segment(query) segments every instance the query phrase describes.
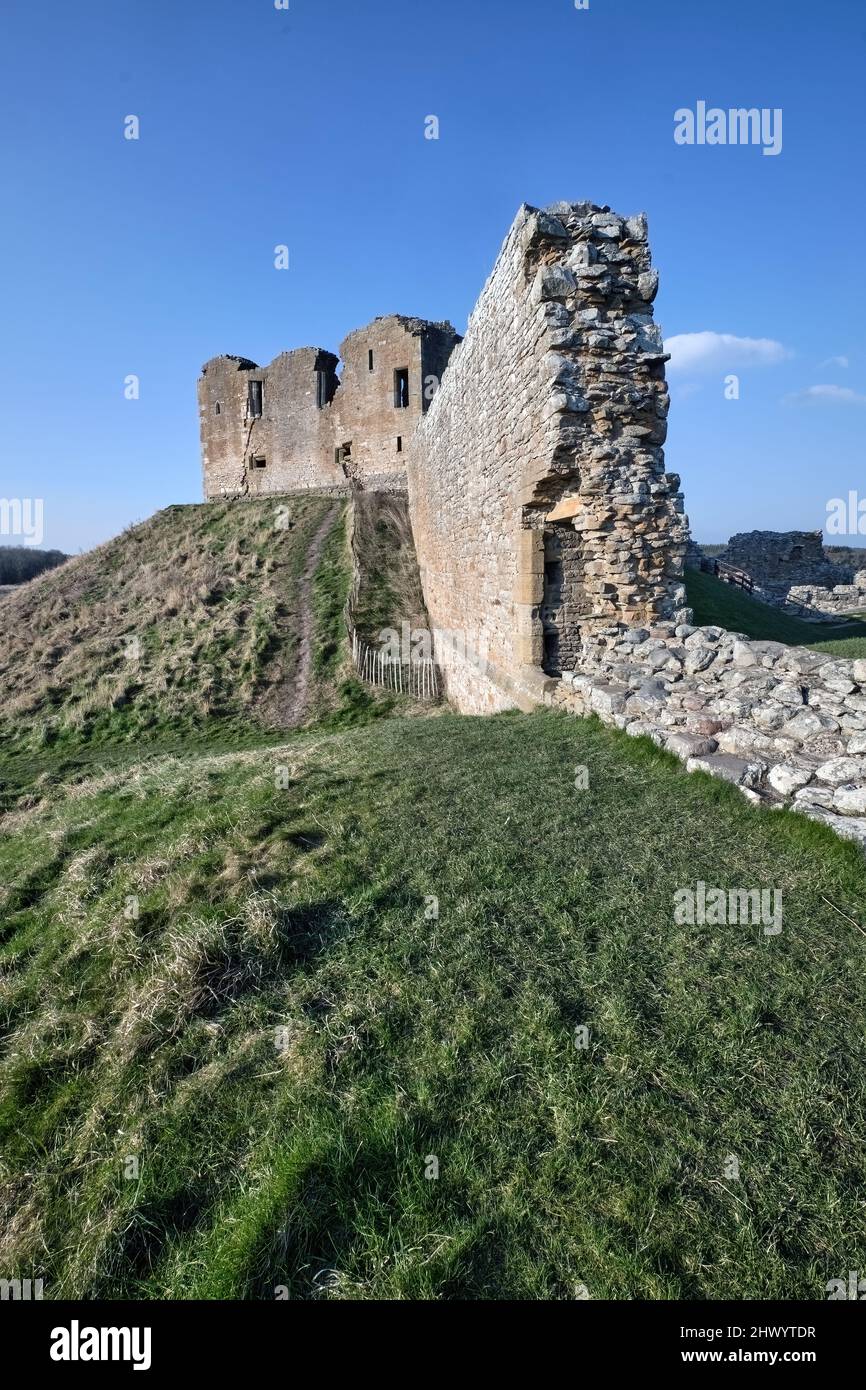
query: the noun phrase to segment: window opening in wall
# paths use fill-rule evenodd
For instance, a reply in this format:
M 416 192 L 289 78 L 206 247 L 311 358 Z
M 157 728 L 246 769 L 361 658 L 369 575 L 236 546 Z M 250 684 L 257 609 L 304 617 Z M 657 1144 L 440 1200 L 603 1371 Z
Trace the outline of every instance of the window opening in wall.
M 262 416 L 263 395 L 263 382 L 250 380 L 249 384 L 248 401 L 248 414 L 254 418 L 258 418 Z
M 316 387 L 316 396 L 317 408 L 322 409 L 328 402 L 328 377 L 326 372 L 322 370 L 317 370 L 316 375 L 317 380 Z
M 336 449 L 336 462 L 346 476 L 349 477 L 353 476 L 351 463 L 352 445 L 350 440 Z
M 374 369 L 374 354 L 371 348 L 368 353 L 368 370 L 372 372 Z
M 256 469 L 264 469 L 266 466 L 266 458 L 263 456 L 254 456 L 252 460 L 252 466 Z
M 400 453 L 402 452 L 403 448 L 402 436 L 397 436 L 397 452 Z
M 558 595 L 561 589 L 562 577 L 562 561 L 558 559 L 545 560 L 545 586 L 547 590 L 553 591 Z
M 215 405 L 215 414 L 218 415 L 221 413 L 221 407 L 218 401 Z
M 396 408 L 407 408 L 409 404 L 409 367 L 401 369 L 396 369 L 394 375 L 394 403 Z
M 551 628 L 543 632 L 543 639 L 544 654 L 543 663 L 543 670 L 549 674 L 559 674 L 559 632 L 555 629 Z

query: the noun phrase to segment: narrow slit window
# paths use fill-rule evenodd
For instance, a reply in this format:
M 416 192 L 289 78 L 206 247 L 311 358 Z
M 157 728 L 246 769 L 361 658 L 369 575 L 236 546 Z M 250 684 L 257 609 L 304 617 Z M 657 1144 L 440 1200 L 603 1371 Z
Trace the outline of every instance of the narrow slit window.
M 400 453 L 403 451 L 403 443 L 402 436 L 397 436 L 397 452 Z
M 394 402 L 396 408 L 407 408 L 409 404 L 409 367 L 401 369 L 396 369 L 394 375 Z
M 221 413 L 221 406 L 219 402 L 215 403 L 215 414 L 218 415 Z
M 371 348 L 368 353 L 368 369 L 371 373 L 374 369 L 374 354 Z
M 248 412 L 251 417 L 258 418 L 262 416 L 263 398 L 263 382 L 251 380 L 249 383 L 248 404 Z
M 327 373 L 322 370 L 317 370 L 316 375 L 317 380 L 316 387 L 317 408 L 322 409 L 328 402 L 328 380 Z

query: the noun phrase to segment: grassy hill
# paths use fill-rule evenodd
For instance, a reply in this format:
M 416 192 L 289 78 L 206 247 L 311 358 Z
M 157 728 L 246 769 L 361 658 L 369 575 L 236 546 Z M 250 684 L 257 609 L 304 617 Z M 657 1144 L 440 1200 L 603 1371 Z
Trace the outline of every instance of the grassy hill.
M 0 1273 L 46 1279 L 46 1297 L 253 1298 L 495 1298 L 593 1298 L 823 1298 L 825 1281 L 862 1266 L 866 865 L 859 849 L 798 815 L 755 810 L 725 783 L 693 776 L 652 744 L 564 714 L 379 718 L 409 709 L 361 690 L 348 668 L 341 616 L 351 577 L 342 503 L 292 499 L 292 530 L 274 535 L 274 503 L 177 508 L 32 585 L 2 633 L 0 745 Z M 414 571 L 397 512 L 364 515 L 355 536 L 365 569 L 358 598 L 371 627 L 411 616 Z M 700 881 L 722 887 L 781 891 L 784 929 L 677 925 L 673 894 Z M 131 673 L 121 649 L 138 635 L 145 657 Z M 302 652 L 308 653 L 304 708 L 295 701 Z
M 77 558 L 5 598 L 0 608 L 0 751 L 21 753 L 49 745 L 65 751 L 113 747 L 126 742 L 182 745 L 190 739 L 213 738 L 218 730 L 236 743 L 329 714 L 357 715 L 369 703 L 341 653 L 342 610 L 350 584 L 344 503 L 317 497 L 171 507 L 100 548 Z M 296 701 L 299 669 L 306 654 L 302 701 Z
M 857 620 L 822 623 L 807 622 L 749 596 L 740 589 L 706 573 L 689 569 L 685 575 L 689 604 L 694 608 L 696 624 L 716 624 L 759 640 L 775 640 L 792 645 L 807 646 L 826 653 L 852 658 L 866 657 L 866 622 Z
M 824 1283 L 861 1259 L 866 1052 L 863 1039 L 866 877 L 859 851 L 793 814 L 755 812 L 727 785 L 686 776 L 668 755 L 590 722 L 542 713 L 491 718 L 398 719 L 343 733 L 299 732 L 281 747 L 131 763 L 60 787 L 8 814 L 0 844 L 4 1050 L 0 1064 L 1 1268 L 45 1277 L 48 1297 L 273 1298 L 281 1285 L 295 1298 L 572 1298 L 583 1284 L 595 1298 L 822 1298 Z M 676 926 L 673 892 L 700 879 L 711 885 L 779 888 L 785 925 L 778 938 L 747 926 Z M 574 789 L 575 764 L 589 768 L 589 790 Z M 588 1048 L 575 1047 L 576 1027 L 589 1028 Z M 739 1180 L 726 1175 L 730 1154 L 740 1162 Z

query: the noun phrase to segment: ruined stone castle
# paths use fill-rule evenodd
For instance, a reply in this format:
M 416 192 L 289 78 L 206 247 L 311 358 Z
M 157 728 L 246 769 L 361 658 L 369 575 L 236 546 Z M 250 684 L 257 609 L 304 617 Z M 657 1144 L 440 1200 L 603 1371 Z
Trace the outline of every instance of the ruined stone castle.
M 220 356 L 207 362 L 199 382 L 199 398 L 206 498 L 342 487 L 352 482 L 370 489 L 404 489 L 413 432 L 432 399 L 459 338 L 452 325 L 392 314 L 350 334 L 341 345 L 339 358 L 324 348 L 301 348 L 282 353 L 265 368 L 244 357 Z M 336 373 L 342 359 L 342 376 Z
M 284 353 L 265 369 L 242 357 L 218 357 L 207 363 L 199 387 L 205 494 L 209 498 L 316 491 L 404 493 L 434 645 L 448 698 L 464 714 L 545 705 L 599 717 L 632 735 L 645 735 L 696 769 L 728 780 L 759 805 L 784 801 L 866 847 L 866 660 L 851 660 L 693 624 L 681 578 L 689 535 L 677 475 L 665 472 L 663 456 L 668 405 L 662 340 L 651 310 L 657 287 L 643 216 L 625 217 L 585 202 L 520 208 L 461 340 L 450 325 L 397 316 L 381 318 L 345 339 L 342 376 L 335 355 L 318 347 Z M 834 577 L 824 566 L 817 535 L 733 537 L 730 556 L 756 572 L 756 585 L 771 595 L 805 574 L 813 585 Z
M 464 711 L 508 708 L 575 661 L 582 638 L 614 622 L 632 625 L 685 615 L 681 579 L 687 534 L 678 476 L 664 472 L 663 453 L 668 405 L 662 340 L 651 309 L 659 278 L 652 268 L 645 216 L 624 217 L 588 202 L 556 204 L 543 211 L 524 205 L 509 232 L 461 340 L 451 326 L 393 314 L 350 334 L 341 347 L 342 375 L 335 355 L 322 347 L 285 352 L 263 369 L 245 357 L 218 356 L 207 363 L 198 384 L 206 498 L 327 489 L 405 489 L 430 623 L 441 646 L 460 633 L 457 652 L 440 651 L 449 697 Z

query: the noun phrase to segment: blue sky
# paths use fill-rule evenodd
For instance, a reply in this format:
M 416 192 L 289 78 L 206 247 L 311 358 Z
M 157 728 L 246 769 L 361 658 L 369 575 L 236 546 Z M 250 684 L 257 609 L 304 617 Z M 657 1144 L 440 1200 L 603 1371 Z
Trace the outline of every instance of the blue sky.
M 681 473 L 695 536 L 718 541 L 737 529 L 819 527 L 829 498 L 865 488 L 862 439 L 866 420 L 866 353 L 863 342 L 865 8 L 860 0 L 591 0 L 587 11 L 566 0 L 295 0 L 285 12 L 269 0 L 4 1 L 0 82 L 4 328 L 0 342 L 0 495 L 45 498 L 45 545 L 77 551 L 172 502 L 200 499 L 196 379 L 203 361 L 224 350 L 265 362 L 285 347 L 312 344 L 335 348 L 350 329 L 388 311 L 451 319 L 461 331 L 519 203 L 589 198 L 625 214 L 645 209 L 661 285 L 655 309 L 666 336 L 681 339 L 673 370 L 667 466 Z M 782 153 L 766 157 L 759 146 L 679 146 L 674 141 L 674 111 L 702 100 L 716 107 L 782 108 Z M 274 246 L 290 247 L 290 270 L 274 270 Z M 124 117 L 140 117 L 140 140 L 123 139 Z M 725 400 L 724 376 L 740 376 L 740 399 Z M 140 400 L 124 399 L 124 378 L 140 377 Z M 440 120 L 440 140 L 424 139 L 425 116 Z

